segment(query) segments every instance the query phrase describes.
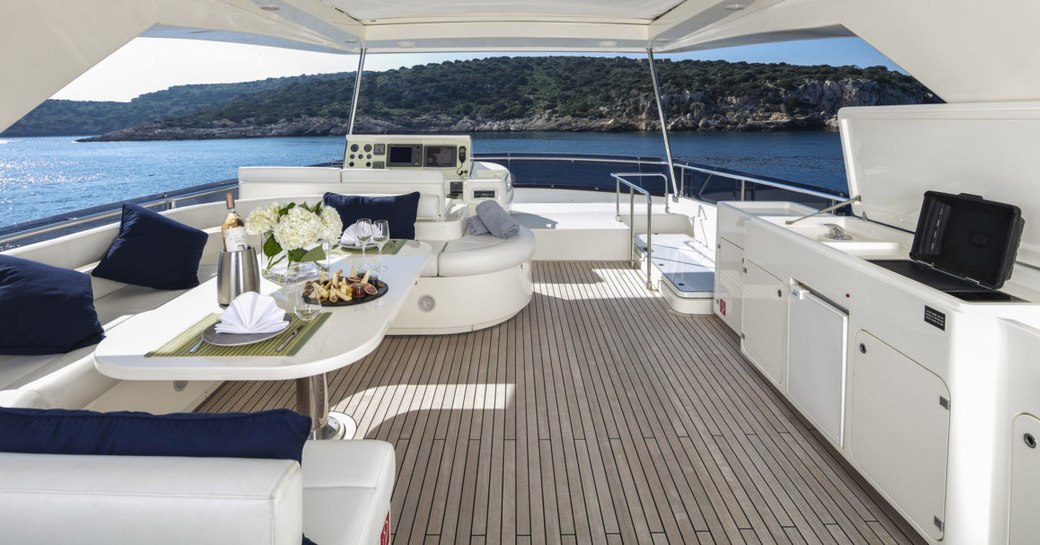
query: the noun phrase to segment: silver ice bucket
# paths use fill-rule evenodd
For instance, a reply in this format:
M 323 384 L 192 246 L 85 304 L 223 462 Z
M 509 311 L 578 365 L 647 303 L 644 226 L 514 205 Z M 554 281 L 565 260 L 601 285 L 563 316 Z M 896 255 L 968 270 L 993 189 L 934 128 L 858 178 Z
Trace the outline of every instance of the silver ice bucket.
M 259 293 L 260 283 L 260 274 L 257 256 L 255 250 L 251 245 L 244 250 L 228 252 L 222 250 L 219 256 L 217 276 L 218 302 L 221 306 L 226 306 L 240 294 L 251 291 Z

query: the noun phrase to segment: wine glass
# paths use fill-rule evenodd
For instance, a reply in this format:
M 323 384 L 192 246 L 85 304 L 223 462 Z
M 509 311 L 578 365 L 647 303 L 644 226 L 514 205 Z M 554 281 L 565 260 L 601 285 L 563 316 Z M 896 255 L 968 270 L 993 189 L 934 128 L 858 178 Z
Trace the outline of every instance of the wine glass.
M 311 282 L 304 282 L 297 285 L 294 291 L 293 302 L 293 312 L 301 321 L 308 322 L 314 320 L 319 314 L 321 310 L 321 304 L 318 295 L 311 293 Z
M 376 220 L 373 225 L 373 234 L 372 239 L 378 248 L 378 263 L 374 270 L 383 271 L 387 270 L 387 267 L 382 264 L 383 250 L 384 246 L 390 241 L 390 235 L 389 222 L 386 220 Z
M 366 263 L 366 250 L 368 243 L 372 238 L 373 232 L 372 220 L 368 218 L 360 218 L 355 225 L 355 235 L 362 252 L 362 263 Z

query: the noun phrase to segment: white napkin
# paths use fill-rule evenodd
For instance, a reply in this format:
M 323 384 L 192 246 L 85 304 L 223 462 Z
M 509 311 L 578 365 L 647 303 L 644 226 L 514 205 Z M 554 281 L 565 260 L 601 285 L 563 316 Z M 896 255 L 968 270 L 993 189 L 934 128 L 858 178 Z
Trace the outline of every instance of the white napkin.
M 340 244 L 348 246 L 357 246 L 358 244 L 355 233 L 356 233 L 356 223 L 346 228 L 343 233 L 340 240 Z
M 285 318 L 285 312 L 278 307 L 274 298 L 267 295 L 261 295 L 255 292 L 245 292 L 235 298 L 221 315 L 220 320 L 215 327 L 216 333 L 239 334 L 253 334 L 274 333 L 284 329 L 289 325 Z
M 343 233 L 340 240 L 340 244 L 345 245 L 343 246 L 359 247 L 360 245 L 356 237 L 356 230 L 357 224 L 355 223 L 346 228 Z M 375 244 L 370 241 L 366 246 L 372 246 Z

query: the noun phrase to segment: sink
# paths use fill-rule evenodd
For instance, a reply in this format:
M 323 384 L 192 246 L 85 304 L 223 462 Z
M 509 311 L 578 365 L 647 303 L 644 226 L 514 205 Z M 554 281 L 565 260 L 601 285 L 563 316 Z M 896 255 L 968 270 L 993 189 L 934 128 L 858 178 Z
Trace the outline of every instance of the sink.
M 804 219 L 792 225 L 787 225 L 787 221 L 793 219 L 789 216 L 777 216 L 763 217 L 762 219 L 802 236 L 852 255 L 863 256 L 889 256 L 907 253 L 913 235 L 851 216 L 831 216 L 827 215 Z M 828 237 L 831 229 L 827 224 L 840 225 L 848 238 L 842 241 Z

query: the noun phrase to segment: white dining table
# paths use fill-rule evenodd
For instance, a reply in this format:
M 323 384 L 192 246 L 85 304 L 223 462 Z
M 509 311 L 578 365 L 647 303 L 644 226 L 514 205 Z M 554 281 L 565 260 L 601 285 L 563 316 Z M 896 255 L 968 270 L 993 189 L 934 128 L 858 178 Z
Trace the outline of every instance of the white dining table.
M 96 370 L 109 377 L 122 380 L 167 381 L 218 381 L 297 380 L 298 411 L 312 418 L 312 439 L 351 438 L 356 431 L 356 422 L 348 415 L 330 412 L 326 374 L 359 361 L 378 347 L 420 274 L 427 259 L 432 258 L 430 245 L 409 240 L 398 254 L 383 256 L 382 260 L 387 269 L 378 273 L 388 287 L 386 295 L 366 303 L 341 307 L 323 306 L 322 311 L 330 313 L 328 319 L 293 355 L 232 357 L 169 357 L 145 356 L 177 337 L 207 316 L 223 310 L 218 304 L 216 278 L 209 280 L 155 309 L 135 315 L 109 332 L 97 347 L 94 354 Z M 285 295 L 288 288 L 262 278 L 260 292 L 274 296 L 288 313 L 292 314 L 292 304 Z M 357 258 L 349 256 L 333 259 L 330 270 L 344 269 L 348 271 Z

